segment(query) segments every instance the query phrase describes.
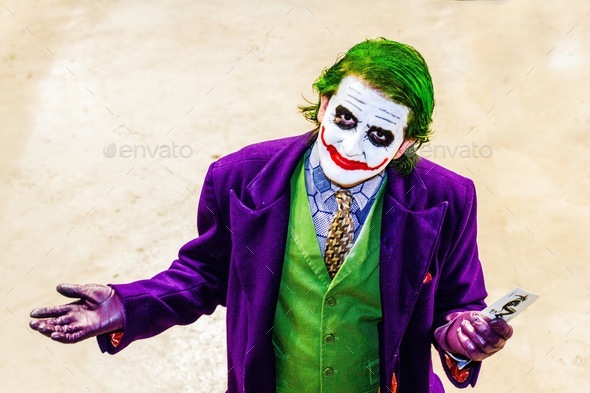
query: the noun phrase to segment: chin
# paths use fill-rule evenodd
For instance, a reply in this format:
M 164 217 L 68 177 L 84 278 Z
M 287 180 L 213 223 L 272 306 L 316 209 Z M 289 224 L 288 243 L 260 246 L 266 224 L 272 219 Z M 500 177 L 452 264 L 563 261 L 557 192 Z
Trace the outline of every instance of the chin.
M 337 185 L 342 188 L 351 188 L 357 185 L 362 183 L 366 180 L 369 180 L 367 179 L 363 180 L 354 182 L 349 182 L 343 183 L 345 182 L 339 182 L 332 180 L 331 181 Z

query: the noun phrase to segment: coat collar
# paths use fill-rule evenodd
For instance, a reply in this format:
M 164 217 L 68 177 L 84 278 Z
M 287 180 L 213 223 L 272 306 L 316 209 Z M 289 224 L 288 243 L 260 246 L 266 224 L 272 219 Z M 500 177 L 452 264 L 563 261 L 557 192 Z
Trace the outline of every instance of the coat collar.
M 310 145 L 310 141 L 311 131 L 302 135 L 293 138 L 287 139 L 282 149 L 278 150 L 246 188 L 242 203 L 253 210 L 259 210 L 263 209 L 289 193 L 289 189 L 290 179 L 297 165 Z
M 310 141 L 312 131 L 287 140 L 283 148 L 274 155 L 247 187 L 242 202 L 253 210 L 260 210 L 271 204 L 289 192 L 289 180 L 301 158 L 314 141 Z M 423 195 L 426 188 L 424 183 L 417 171 L 412 171 L 409 175 L 403 176 L 390 166 L 386 171 L 388 180 L 386 194 L 397 201 L 402 208 L 411 211 Z

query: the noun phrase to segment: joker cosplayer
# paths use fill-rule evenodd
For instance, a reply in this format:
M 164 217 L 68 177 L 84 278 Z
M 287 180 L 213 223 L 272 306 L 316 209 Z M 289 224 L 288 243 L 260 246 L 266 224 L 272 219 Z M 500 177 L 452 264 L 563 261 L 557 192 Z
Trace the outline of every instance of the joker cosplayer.
M 434 103 L 432 82 L 424 59 L 410 46 L 378 38 L 355 45 L 314 83 L 319 102 L 301 109 L 304 115 L 316 124 L 316 130 L 303 135 L 251 145 L 212 164 L 206 176 L 198 209 L 198 237 L 183 246 L 170 268 L 152 278 L 122 285 L 59 285 L 58 292 L 78 300 L 70 304 L 33 310 L 31 327 L 59 342 L 72 343 L 97 335 L 100 350 L 115 354 L 136 340 L 154 336 L 174 325 L 190 323 L 221 305 L 227 306 L 228 392 L 387 392 L 410 393 L 444 392 L 440 379 L 432 372 L 431 343 L 438 351 L 446 374 L 457 388 L 475 384 L 482 360 L 500 350 L 512 334 L 512 328 L 501 319 L 491 320 L 478 312 L 485 307 L 486 293 L 476 245 L 476 203 L 473 182 L 414 154 L 421 144 L 428 141 Z

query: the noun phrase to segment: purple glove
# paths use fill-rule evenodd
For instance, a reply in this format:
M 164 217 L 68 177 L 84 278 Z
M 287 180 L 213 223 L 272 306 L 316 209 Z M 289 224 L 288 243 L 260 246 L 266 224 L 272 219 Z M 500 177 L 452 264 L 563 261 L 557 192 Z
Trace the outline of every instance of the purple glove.
M 124 307 L 119 297 L 111 287 L 95 284 L 80 285 L 74 284 L 61 284 L 56 287 L 58 292 L 67 297 L 80 299 L 72 303 L 53 307 L 34 309 L 29 316 L 33 318 L 43 318 L 30 321 L 30 327 L 38 331 L 56 341 L 64 343 L 75 343 L 90 337 L 121 330 L 124 325 Z
M 506 322 L 500 318 L 491 319 L 476 311 L 465 311 L 463 312 L 454 312 L 447 316 L 448 323 L 436 329 L 434 333 L 434 336 L 440 348 L 449 353 L 465 357 L 475 361 L 480 361 L 488 357 L 502 349 L 507 341 L 513 334 L 513 328 Z

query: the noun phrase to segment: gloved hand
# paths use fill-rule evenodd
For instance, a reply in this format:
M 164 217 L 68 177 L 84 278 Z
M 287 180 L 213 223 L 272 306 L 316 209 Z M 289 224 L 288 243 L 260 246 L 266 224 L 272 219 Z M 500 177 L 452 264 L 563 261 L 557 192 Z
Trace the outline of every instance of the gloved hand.
M 506 342 L 513 335 L 513 330 L 511 326 L 501 318 L 491 319 L 476 311 L 453 312 L 447 316 L 448 323 L 436 329 L 434 333 L 434 336 L 440 348 L 449 353 L 467 358 L 476 361 L 480 361 L 490 356 L 503 348 Z
M 74 284 L 61 284 L 56 287 L 58 292 L 67 297 L 80 299 L 72 303 L 58 306 L 34 309 L 29 316 L 33 318 L 42 318 L 30 321 L 30 327 L 38 331 L 56 341 L 64 343 L 75 343 L 90 337 L 121 330 L 124 325 L 124 308 L 120 298 L 111 287 L 95 284 L 80 285 Z

